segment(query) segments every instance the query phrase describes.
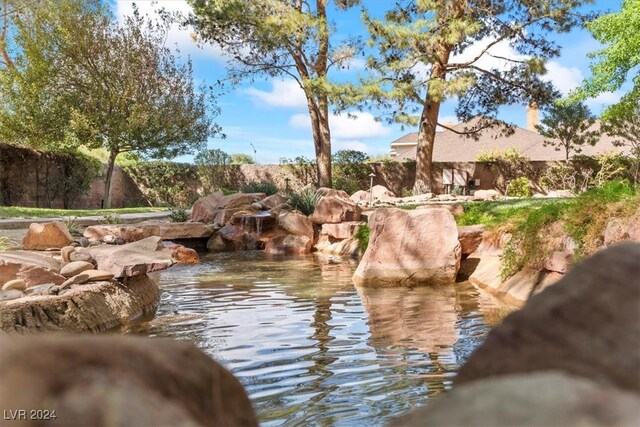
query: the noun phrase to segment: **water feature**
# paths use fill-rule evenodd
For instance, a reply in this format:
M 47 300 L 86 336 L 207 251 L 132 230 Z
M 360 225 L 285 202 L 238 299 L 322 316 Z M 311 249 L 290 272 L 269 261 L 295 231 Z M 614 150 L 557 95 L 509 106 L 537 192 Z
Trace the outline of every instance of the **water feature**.
M 458 367 L 482 341 L 491 325 L 504 313 L 502 307 L 488 296 L 479 294 L 469 283 L 459 283 L 455 287 L 403 289 L 355 289 L 350 279 L 358 261 L 336 257 L 318 255 L 277 257 L 258 252 L 203 255 L 201 265 L 176 267 L 161 273 L 162 302 L 155 319 L 138 327 L 137 333 L 190 340 L 233 372 L 245 386 L 263 425 L 383 425 L 394 417 L 420 406 L 449 387 Z

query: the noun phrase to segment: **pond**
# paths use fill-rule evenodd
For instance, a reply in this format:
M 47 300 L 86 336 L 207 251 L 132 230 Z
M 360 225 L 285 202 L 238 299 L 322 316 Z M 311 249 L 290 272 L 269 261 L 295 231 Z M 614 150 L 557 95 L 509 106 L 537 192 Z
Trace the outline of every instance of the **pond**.
M 499 321 L 505 309 L 489 296 L 480 293 L 466 281 L 445 288 L 385 289 L 356 289 L 350 281 L 357 264 L 356 260 L 317 254 L 275 257 L 259 252 L 202 255 L 202 264 L 194 266 L 180 265 L 161 273 L 160 280 L 163 296 L 157 315 L 152 321 L 139 326 L 135 332 L 156 336 L 190 340 L 236 375 L 246 388 L 263 426 L 290 425 L 384 425 L 393 418 L 425 404 L 428 399 L 449 388 L 459 366 L 483 340 L 490 327 Z

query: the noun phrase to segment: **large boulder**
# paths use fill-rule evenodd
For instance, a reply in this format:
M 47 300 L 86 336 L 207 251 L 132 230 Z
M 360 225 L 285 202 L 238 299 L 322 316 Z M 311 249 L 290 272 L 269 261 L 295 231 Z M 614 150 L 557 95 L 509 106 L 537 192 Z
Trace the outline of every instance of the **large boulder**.
M 284 196 L 280 194 L 275 194 L 270 196 L 269 196 L 261 200 L 261 204 L 268 209 L 271 209 L 277 206 L 287 202 L 287 198 Z
M 108 281 L 101 281 L 72 285 L 59 294 L 29 295 L 9 301 L 0 302 L 0 331 L 22 333 L 27 332 L 50 331 L 79 332 L 98 332 L 129 324 L 139 319 L 148 317 L 154 314 L 160 299 L 160 291 L 156 282 L 146 275 L 140 275 L 124 279 L 124 285 Z
M 351 221 L 347 222 L 333 224 L 323 224 L 320 233 L 321 235 L 326 234 L 332 239 L 341 240 L 350 238 L 354 236 L 360 226 L 366 225 L 366 223 L 361 221 Z
M 44 250 L 52 248 L 56 248 L 59 249 L 69 245 L 73 242 L 73 238 L 69 232 L 65 224 L 61 222 L 52 222 L 48 223 L 32 223 L 23 239 L 22 244 L 23 249 L 28 250 Z
M 432 401 L 428 405 L 409 414 L 393 422 L 392 426 L 416 427 L 421 426 L 561 426 L 570 427 L 593 426 L 636 426 L 640 417 L 640 398 L 636 395 L 591 381 L 559 372 L 542 372 L 529 375 L 512 375 L 456 386 L 449 392 Z
M 348 193 L 342 190 L 338 190 L 330 188 L 324 187 L 320 187 L 316 192 L 316 198 L 319 199 L 323 197 L 337 197 L 337 198 L 349 200 L 350 197 L 349 197 Z
M 216 232 L 207 243 L 207 249 L 212 252 L 230 252 L 257 249 L 257 239 L 249 233 L 241 226 L 228 224 Z
M 459 384 L 499 375 L 551 370 L 558 370 L 640 393 L 640 279 L 640 243 L 625 243 L 599 252 L 576 266 L 556 284 L 533 296 L 522 309 L 507 316 L 501 324 L 490 332 L 484 344 L 479 347 L 460 370 L 454 383 Z
M 316 224 L 338 223 L 348 221 L 360 221 L 362 210 L 359 206 L 348 199 L 332 196 L 320 198 L 313 213 L 310 217 L 311 221 Z
M 47 283 L 61 284 L 67 279 L 60 274 L 61 263 L 52 257 L 37 253 L 25 251 L 9 251 L 7 252 L 0 252 L 0 285 L 15 279 L 23 279 L 26 283 L 27 287 L 35 286 Z
M 353 276 L 355 285 L 380 287 L 389 286 L 422 286 L 452 284 L 455 280 L 460 265 L 461 253 L 456 224 L 453 215 L 446 210 L 436 209 L 417 211 L 406 211 L 398 209 L 378 209 L 372 215 L 369 221 L 371 231 L 368 247 Z
M 313 243 L 311 239 L 304 235 L 292 235 L 288 234 L 286 235 L 277 235 L 272 238 L 266 243 L 265 252 L 272 255 L 281 255 L 302 254 L 309 253 Z
M 307 216 L 298 212 L 282 211 L 277 219 L 277 224 L 280 229 L 284 230 L 287 234 L 306 236 L 312 241 L 314 237 L 314 233 L 313 224 Z
M 201 222 L 206 224 L 213 223 L 225 224 L 231 217 L 235 213 L 241 210 L 246 210 L 251 209 L 251 204 L 256 201 L 264 198 L 264 194 L 253 194 L 237 193 L 225 196 L 222 192 L 219 191 L 211 195 L 201 198 L 195 202 L 192 208 L 191 217 L 191 222 Z
M 165 240 L 184 239 L 191 239 L 210 238 L 214 231 L 213 228 L 200 222 L 175 223 L 165 222 L 143 222 L 143 223 L 128 225 L 96 225 L 87 227 L 84 232 L 84 236 L 90 240 L 102 241 L 107 236 L 113 236 L 117 238 L 122 238 L 126 242 L 132 242 L 153 236 L 158 236 Z
M 127 336 L 41 336 L 37 337 L 0 337 L 0 400 L 6 408 L 39 409 L 54 411 L 57 419 L 37 422 L 45 425 L 126 426 L 258 426 L 257 421 L 249 399 L 241 384 L 226 370 L 193 345 L 186 342 Z
M 163 246 L 161 237 L 154 236 L 120 246 L 106 245 L 102 245 L 85 248 L 77 248 L 78 252 L 90 254 L 97 264 L 97 269 L 110 272 L 117 278 L 129 277 L 165 269 L 174 264 L 170 251 Z

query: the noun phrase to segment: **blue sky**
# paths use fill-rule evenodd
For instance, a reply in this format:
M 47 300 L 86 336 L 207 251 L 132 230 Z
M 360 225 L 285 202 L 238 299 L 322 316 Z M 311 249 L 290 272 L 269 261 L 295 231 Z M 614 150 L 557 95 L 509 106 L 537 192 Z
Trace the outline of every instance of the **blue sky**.
M 271 79 L 248 82 L 223 95 L 219 100 L 220 114 L 216 119 L 227 135 L 226 139 L 211 139 L 208 144 L 210 148 L 219 148 L 228 153 L 244 153 L 252 155 L 260 163 L 278 163 L 281 157 L 291 158 L 299 155 L 314 158 L 313 142 L 305 102 L 301 91 L 291 79 Z M 375 121 L 375 112 L 357 113 L 358 119 L 349 119 L 345 113 L 331 117 L 332 144 L 334 152 L 340 149 L 355 149 L 374 155 L 388 153 L 390 142 L 409 132 L 417 130 Z M 561 56 L 547 63 L 547 76 L 562 92 L 566 93 L 577 86 L 589 73 L 587 53 L 599 49 L 600 45 L 586 30 L 576 29 L 569 34 L 553 35 L 562 47 Z M 215 46 L 197 47 L 189 30 L 181 30 L 176 27 L 171 30 L 167 43 L 180 49 L 182 56 L 191 56 L 196 79 L 212 83 L 225 76 L 225 59 Z M 185 0 L 136 1 L 130 0 L 111 0 L 117 18 L 130 13 L 135 2 L 143 13 L 153 15 L 155 10 L 162 8 L 172 11 L 189 12 L 189 7 Z M 339 37 L 364 34 L 359 7 L 349 11 L 334 15 Z M 501 109 L 501 118 L 520 126 L 525 126 L 525 107 L 512 106 Z M 594 113 L 599 114 L 602 108 L 618 100 L 622 93 L 607 93 L 587 102 Z M 364 73 L 364 61 L 358 59 L 349 70 L 341 71 L 333 77 L 343 80 L 356 79 L 358 74 Z M 440 122 L 455 122 L 455 101 L 449 101 L 442 105 Z M 619 10 L 622 0 L 598 0 L 589 10 Z M 381 14 L 393 2 L 381 0 L 362 1 L 373 14 Z M 493 53 L 509 56 L 515 55 L 508 45 L 498 45 Z M 190 161 L 192 157 L 186 156 L 176 160 Z

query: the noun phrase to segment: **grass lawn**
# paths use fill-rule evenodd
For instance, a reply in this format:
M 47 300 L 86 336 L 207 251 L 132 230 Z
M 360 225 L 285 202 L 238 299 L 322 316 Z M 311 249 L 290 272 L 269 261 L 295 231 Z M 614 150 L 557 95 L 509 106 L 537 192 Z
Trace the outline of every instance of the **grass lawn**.
M 456 218 L 458 225 L 469 225 L 482 224 L 488 227 L 492 227 L 503 223 L 512 218 L 519 216 L 527 215 L 533 211 L 549 205 L 568 205 L 572 199 L 560 198 L 545 199 L 547 198 L 526 198 L 524 199 L 518 199 L 494 201 L 472 202 L 464 203 L 464 213 Z
M 110 209 L 80 210 L 50 209 L 10 206 L 0 206 L 0 218 L 37 218 L 60 217 L 100 216 L 107 214 L 112 215 L 166 211 L 170 209 L 159 207 L 140 207 L 132 208 Z

